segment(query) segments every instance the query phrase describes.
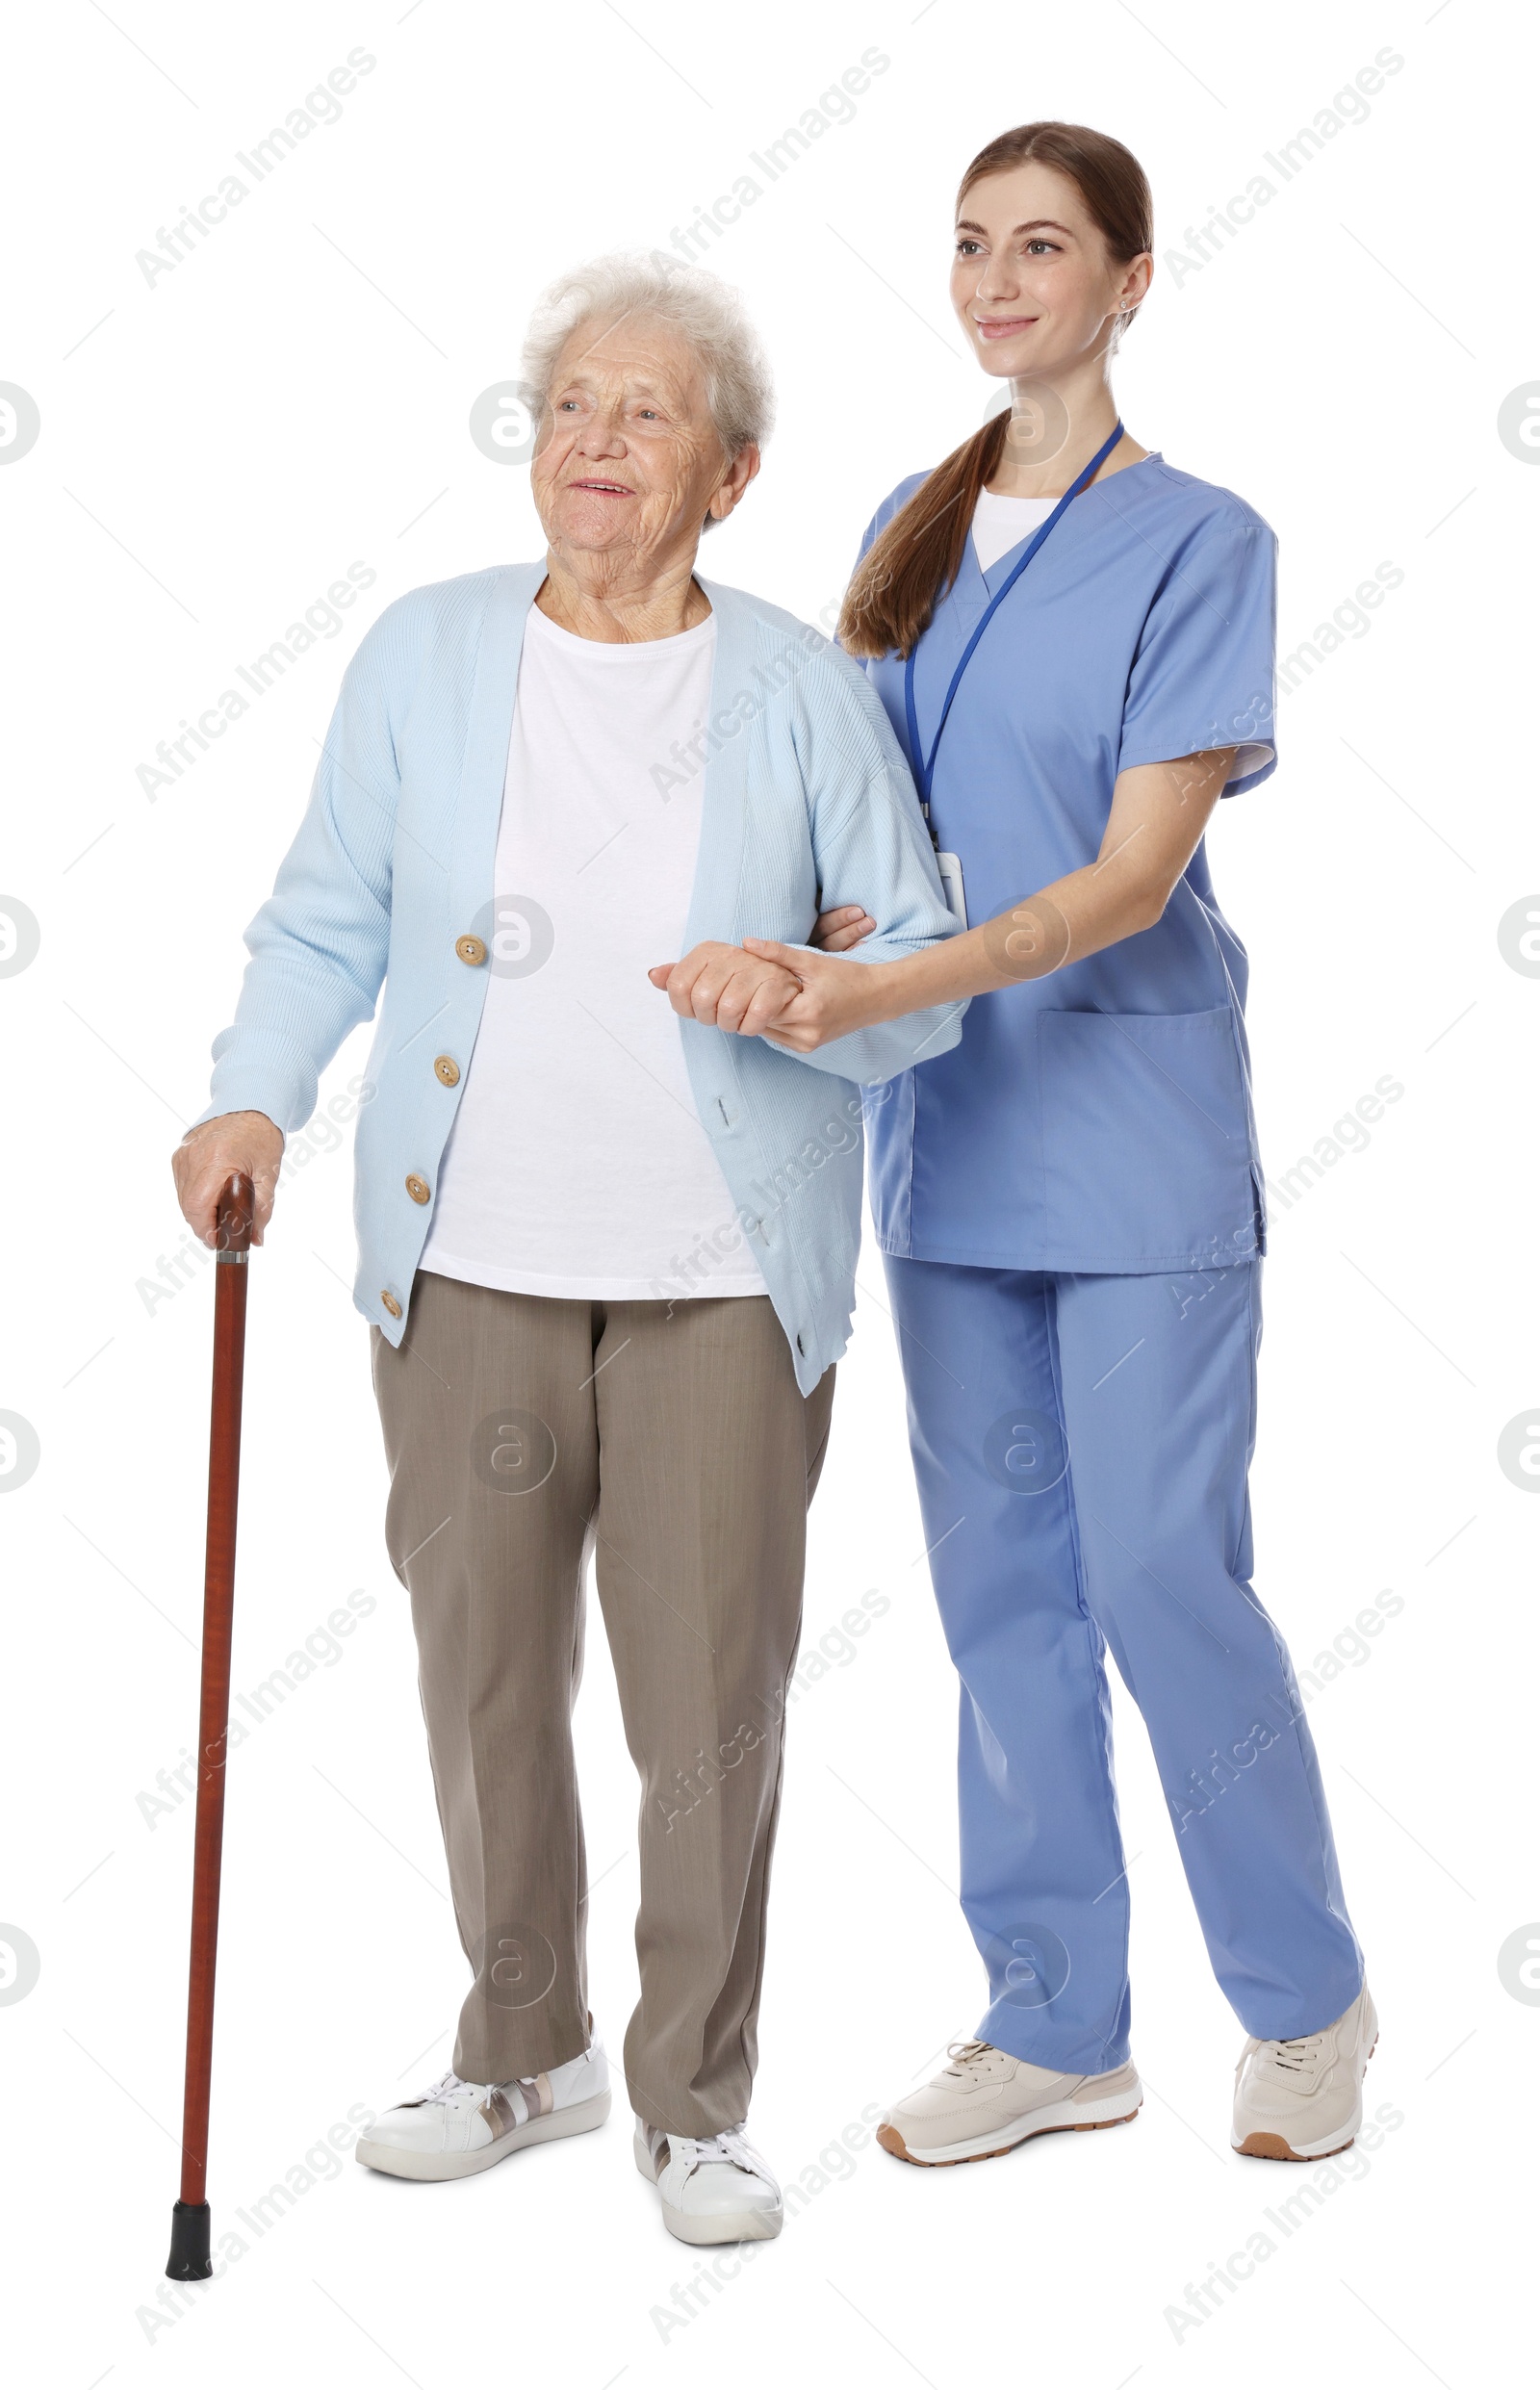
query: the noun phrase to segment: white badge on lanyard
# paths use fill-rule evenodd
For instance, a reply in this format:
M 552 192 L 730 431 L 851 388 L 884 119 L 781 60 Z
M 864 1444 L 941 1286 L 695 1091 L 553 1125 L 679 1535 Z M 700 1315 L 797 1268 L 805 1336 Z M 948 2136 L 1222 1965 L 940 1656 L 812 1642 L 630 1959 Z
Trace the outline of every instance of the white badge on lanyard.
M 966 902 L 961 860 L 956 854 L 937 850 L 936 859 L 948 909 L 961 927 L 967 928 Z

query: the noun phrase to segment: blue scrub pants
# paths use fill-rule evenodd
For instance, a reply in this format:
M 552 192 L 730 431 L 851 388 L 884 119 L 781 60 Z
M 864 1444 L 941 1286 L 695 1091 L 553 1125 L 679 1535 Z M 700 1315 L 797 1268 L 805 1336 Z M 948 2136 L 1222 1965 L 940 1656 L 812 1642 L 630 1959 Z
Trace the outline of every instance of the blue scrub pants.
M 1064 1274 L 967 1267 L 885 1257 L 908 1389 L 911 1442 L 935 1590 L 962 1689 L 959 1763 L 962 1908 L 989 1972 L 990 2002 L 978 2037 L 1036 2065 L 1089 2074 L 1118 2067 L 1129 2056 L 1128 1889 L 1115 1788 L 1105 1653 L 1108 1647 L 1147 1728 L 1212 1965 L 1246 2033 L 1279 2039 L 1317 2030 L 1344 2013 L 1362 1987 L 1362 1956 L 1347 1914 L 1319 1766 L 1285 1644 L 1253 1593 L 1247 1474 L 1255 1431 L 1260 1262 L 1183 1274 Z

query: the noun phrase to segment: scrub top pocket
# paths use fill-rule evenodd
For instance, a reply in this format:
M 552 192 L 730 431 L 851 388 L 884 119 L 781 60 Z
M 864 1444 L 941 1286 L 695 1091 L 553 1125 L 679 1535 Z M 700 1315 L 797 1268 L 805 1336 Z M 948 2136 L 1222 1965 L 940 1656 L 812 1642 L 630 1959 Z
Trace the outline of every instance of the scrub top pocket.
M 1065 1256 L 1060 1268 L 1134 1272 L 1169 1267 L 1215 1267 L 1254 1257 L 1256 1221 L 1246 1094 L 1231 1011 L 1225 1006 L 1207 1011 L 1170 1015 L 1043 1010 L 1038 1016 L 1045 1244 Z

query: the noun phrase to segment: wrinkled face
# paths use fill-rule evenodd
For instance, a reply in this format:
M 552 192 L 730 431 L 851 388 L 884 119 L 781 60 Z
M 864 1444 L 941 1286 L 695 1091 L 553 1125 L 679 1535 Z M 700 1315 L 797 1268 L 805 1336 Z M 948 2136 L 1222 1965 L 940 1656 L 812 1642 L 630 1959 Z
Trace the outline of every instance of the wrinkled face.
M 758 462 L 752 450 L 730 466 L 708 410 L 704 377 L 689 346 L 666 324 L 629 314 L 611 323 L 591 321 L 575 328 L 558 358 L 531 475 L 533 498 L 549 542 L 556 551 L 610 560 L 629 570 L 692 550 L 707 512 L 728 514 Z
M 1146 254 L 1122 267 L 1113 262 L 1073 181 L 1056 168 L 1035 161 L 982 178 L 964 193 L 959 214 L 951 284 L 952 300 L 973 354 L 986 372 L 996 376 L 1051 378 L 1102 349 L 1120 302 L 1138 300 L 1147 289 L 1152 263 Z

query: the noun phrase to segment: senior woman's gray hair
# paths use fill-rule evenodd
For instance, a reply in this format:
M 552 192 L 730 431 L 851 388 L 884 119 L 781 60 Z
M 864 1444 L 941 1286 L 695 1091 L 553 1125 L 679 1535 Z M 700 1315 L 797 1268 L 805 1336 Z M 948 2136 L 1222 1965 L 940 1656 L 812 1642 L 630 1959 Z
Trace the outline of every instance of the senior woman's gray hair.
M 644 251 L 602 255 L 561 275 L 547 288 L 536 304 L 522 354 L 521 376 L 526 398 L 537 414 L 546 404 L 560 351 L 578 325 L 634 316 L 667 324 L 690 346 L 703 372 L 712 422 L 730 460 L 748 445 L 764 446 L 774 424 L 773 388 L 767 358 L 736 291 L 714 275 Z

